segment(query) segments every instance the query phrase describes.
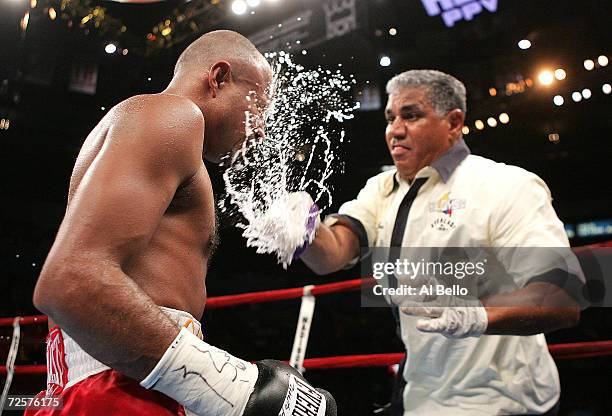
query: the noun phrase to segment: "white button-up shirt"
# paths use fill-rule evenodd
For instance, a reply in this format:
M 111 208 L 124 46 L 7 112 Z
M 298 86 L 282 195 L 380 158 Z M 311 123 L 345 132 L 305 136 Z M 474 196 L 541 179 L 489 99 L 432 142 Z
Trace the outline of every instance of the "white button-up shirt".
M 461 138 L 449 151 L 429 166 L 419 171 L 415 178 L 428 177 L 410 208 L 402 247 L 570 247 L 566 233 L 551 204 L 551 195 L 546 185 L 538 176 L 521 168 L 500 163 L 471 154 Z M 560 393 L 559 375 L 542 334 L 531 336 L 482 336 L 478 338 L 448 339 L 441 335 L 423 333 L 415 329 L 416 317 L 400 314 L 401 335 L 407 351 L 407 360 L 403 374 L 406 384 L 403 394 L 405 415 L 462 415 L 537 414 L 546 412 L 557 403 Z M 410 188 L 410 184 L 400 178 L 395 169 L 369 179 L 357 198 L 342 205 L 338 213 L 351 217 L 362 242 L 372 247 L 389 247 L 394 224 L 400 203 Z M 524 286 L 527 280 L 515 282 L 518 288 Z

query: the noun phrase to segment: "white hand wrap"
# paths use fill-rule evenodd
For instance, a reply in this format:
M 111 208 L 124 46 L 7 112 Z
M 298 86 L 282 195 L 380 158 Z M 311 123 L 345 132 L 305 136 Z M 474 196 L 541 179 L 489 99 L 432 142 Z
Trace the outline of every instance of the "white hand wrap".
M 241 416 L 252 392 L 258 376 L 257 366 L 237 358 L 222 350 L 208 344 L 201 340 L 184 327 L 169 347 L 151 373 L 139 384 L 148 389 L 152 388 L 163 393 L 172 398 L 189 410 L 197 415 L 206 416 L 216 414 L 222 414 L 226 416 Z

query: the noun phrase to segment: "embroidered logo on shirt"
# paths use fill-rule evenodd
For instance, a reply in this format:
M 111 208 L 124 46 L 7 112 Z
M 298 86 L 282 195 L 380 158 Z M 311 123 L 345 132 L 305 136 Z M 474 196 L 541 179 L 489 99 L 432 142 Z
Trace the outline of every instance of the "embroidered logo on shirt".
M 450 198 L 450 191 L 445 193 L 435 201 L 429 202 L 429 212 L 443 214 L 441 215 L 436 215 L 436 219 L 430 224 L 430 227 L 439 231 L 448 231 L 453 229 L 456 227 L 454 218 L 453 217 L 453 213 L 466 207 L 466 200 L 464 199 Z
M 446 192 L 436 201 L 430 202 L 429 207 L 429 212 L 439 212 L 449 216 L 449 218 L 452 217 L 453 212 L 460 209 L 464 209 L 466 206 L 466 199 L 450 199 L 450 192 Z
M 448 231 L 455 228 L 455 223 L 450 218 L 444 217 L 442 217 L 435 220 L 430 224 L 431 228 L 435 229 L 439 231 Z

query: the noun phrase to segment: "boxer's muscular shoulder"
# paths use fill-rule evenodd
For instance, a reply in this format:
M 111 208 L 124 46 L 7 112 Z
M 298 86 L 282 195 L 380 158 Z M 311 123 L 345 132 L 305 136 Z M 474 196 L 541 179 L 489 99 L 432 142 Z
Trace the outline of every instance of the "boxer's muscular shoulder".
M 128 152 L 131 150 L 138 153 L 142 156 L 149 156 L 153 159 L 170 164 L 178 164 L 187 167 L 199 167 L 201 160 L 205 123 L 200 109 L 190 100 L 179 95 L 163 94 L 155 94 L 134 96 L 116 105 L 109 113 L 106 121 L 109 126 L 109 145 L 118 145 Z
M 131 137 L 139 137 L 148 135 L 161 136 L 165 137 L 169 140 L 179 138 L 190 138 L 197 142 L 203 142 L 204 118 L 200 110 L 192 101 L 187 98 L 175 95 L 161 93 L 161 94 L 140 95 L 129 98 L 112 108 L 108 115 L 108 121 L 115 129 L 123 127 L 132 129 Z M 138 131 L 142 134 L 135 135 Z

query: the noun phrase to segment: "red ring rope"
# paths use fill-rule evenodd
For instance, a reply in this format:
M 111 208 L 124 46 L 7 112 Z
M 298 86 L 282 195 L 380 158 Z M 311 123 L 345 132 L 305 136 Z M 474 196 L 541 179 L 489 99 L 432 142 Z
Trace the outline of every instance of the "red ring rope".
M 396 364 L 400 362 L 405 353 L 385 353 L 381 354 L 353 355 L 317 358 L 308 358 L 304 360 L 304 368 L 311 370 L 368 367 L 382 367 Z M 612 356 L 612 340 L 608 341 L 587 342 L 563 344 L 552 344 L 548 346 L 551 354 L 556 360 L 564 360 L 593 357 Z M 15 366 L 15 374 L 42 374 L 46 373 L 46 365 L 23 365 L 21 366 Z M 0 374 L 6 373 L 6 368 L 0 365 Z
M 304 359 L 304 369 L 320 369 L 386 366 L 397 364 L 403 357 L 404 353 L 389 353 L 385 354 L 354 355 Z M 303 294 L 303 287 L 295 288 L 255 292 L 208 298 L 206 308 L 221 308 L 245 304 L 251 304 L 301 298 Z M 612 355 L 612 340 L 606 341 L 586 342 L 562 344 L 553 344 L 548 346 L 551 354 L 557 360 L 573 359 L 606 356 Z M 375 279 L 370 278 L 366 279 L 357 279 L 334 283 L 313 286 L 311 293 L 317 295 L 355 291 L 362 287 L 372 285 Z M 15 367 L 15 374 L 42 374 L 46 372 L 46 365 L 24 365 Z M 32 325 L 46 323 L 49 319 L 44 315 L 20 317 L 20 325 Z M 11 318 L 0 318 L 0 327 L 12 326 L 15 320 Z M 580 248 L 612 247 L 612 241 L 582 247 Z M 6 373 L 6 366 L 0 366 L 0 374 Z

